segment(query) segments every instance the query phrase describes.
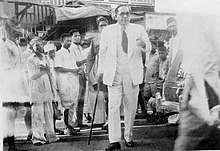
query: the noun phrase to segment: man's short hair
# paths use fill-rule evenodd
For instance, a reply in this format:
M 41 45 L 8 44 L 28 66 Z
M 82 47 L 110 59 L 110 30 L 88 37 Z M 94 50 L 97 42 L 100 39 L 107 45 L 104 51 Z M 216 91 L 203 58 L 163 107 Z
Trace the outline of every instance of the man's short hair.
M 172 22 L 177 22 L 175 18 L 173 17 L 169 17 L 166 21 L 167 25 L 168 24 Z
M 98 16 L 96 19 L 96 22 L 97 26 L 98 26 L 100 22 L 104 21 L 108 24 L 109 24 L 108 20 L 106 20 L 108 19 L 102 16 Z
M 69 33 L 72 37 L 73 33 L 78 33 L 76 32 L 80 33 L 78 29 L 72 29 Z
M 166 52 L 167 51 L 166 47 L 162 46 L 159 46 L 158 48 L 158 52 Z
M 64 41 L 66 37 L 70 37 L 72 36 L 68 33 L 63 33 L 60 37 L 60 41 L 63 42 L 64 42 Z
M 125 4 L 121 4 L 117 6 L 115 10 L 115 14 L 118 14 L 119 8 L 124 6 L 129 8 L 129 12 L 131 12 L 131 10 L 129 6 L 130 5 Z

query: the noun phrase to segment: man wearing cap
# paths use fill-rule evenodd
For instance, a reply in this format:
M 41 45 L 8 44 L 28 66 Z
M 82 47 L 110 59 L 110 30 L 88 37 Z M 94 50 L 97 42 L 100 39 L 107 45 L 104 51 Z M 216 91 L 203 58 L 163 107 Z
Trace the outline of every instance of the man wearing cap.
M 60 120 L 61 118 L 61 104 L 59 95 L 58 91 L 59 92 L 57 85 L 57 79 L 56 72 L 54 68 L 55 64 L 55 57 L 56 47 L 53 42 L 49 41 L 48 41 L 46 45 L 44 47 L 44 53 L 45 53 L 47 58 L 49 62 L 50 72 L 50 77 L 49 75 L 51 85 L 50 85 L 52 90 L 53 96 L 53 102 L 52 102 L 54 114 L 53 113 L 54 125 L 54 129 L 56 134 L 63 134 L 63 131 L 56 129 L 56 120 Z
M 50 72 L 49 63 L 47 59 L 43 54 L 43 46 L 42 41 L 38 41 L 33 47 L 34 51 L 34 54 L 29 57 L 27 63 L 30 82 L 31 97 L 33 105 L 32 108 L 32 130 L 33 134 L 31 139 L 34 145 L 40 145 L 44 144 L 48 142 L 55 142 L 60 139 L 55 135 L 53 124 L 53 109 L 52 104 L 53 96 L 51 87 L 50 78 L 49 80 Z M 46 133 L 46 138 L 44 134 L 44 133 Z
M 124 136 L 126 147 L 134 147 L 133 136 L 133 127 L 137 106 L 139 88 L 139 84 L 143 82 L 143 67 L 141 51 L 147 52 L 151 49 L 151 45 L 147 34 L 144 28 L 140 25 L 133 24 L 129 23 L 130 21 L 130 8 L 126 5 L 119 5 L 115 10 L 116 13 L 117 23 L 108 26 L 104 28 L 101 34 L 100 48 L 99 53 L 99 65 L 98 69 L 99 79 L 103 79 L 103 83 L 108 86 L 109 98 L 109 104 L 108 108 L 109 112 L 109 124 L 108 128 L 110 144 L 106 149 L 106 151 L 115 150 L 120 149 L 121 134 L 120 111 L 121 100 L 123 100 L 124 107 L 125 125 Z
M 27 59 L 34 53 L 33 46 L 38 42 L 36 41 L 41 40 L 37 37 L 33 37 L 35 38 L 31 39 L 27 46 L 26 50 L 21 54 L 21 60 L 22 68 L 25 72 L 26 76 L 26 79 L 29 85 L 28 69 L 27 66 Z M 25 115 L 24 117 L 26 128 L 28 129 L 28 133 L 27 140 L 31 140 L 32 136 L 31 123 L 31 106 L 27 106 L 25 111 Z

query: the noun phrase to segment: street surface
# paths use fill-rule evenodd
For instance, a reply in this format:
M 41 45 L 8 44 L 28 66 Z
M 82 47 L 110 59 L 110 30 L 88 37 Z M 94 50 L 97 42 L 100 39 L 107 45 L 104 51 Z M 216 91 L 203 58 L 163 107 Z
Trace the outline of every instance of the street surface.
M 80 130 L 79 135 L 73 136 L 59 135 L 60 141 L 55 143 L 47 144 L 40 146 L 34 146 L 31 142 L 26 140 L 27 135 L 27 131 L 24 123 L 23 116 L 23 112 L 22 110 L 17 119 L 16 124 L 16 146 L 21 149 L 25 149 L 29 151 L 104 151 L 106 147 L 107 147 L 109 143 L 107 130 L 103 130 L 99 127 L 94 127 L 93 132 L 92 139 L 90 145 L 88 145 L 88 141 L 90 129 L 90 127 L 84 128 Z M 134 129 L 134 137 L 135 147 L 130 149 L 126 147 L 123 138 L 121 142 L 122 150 L 123 151 L 172 151 L 175 139 L 176 129 L 177 131 L 177 126 L 171 125 L 155 125 L 147 123 L 146 119 L 136 119 Z M 62 120 L 56 122 L 57 128 L 64 129 L 64 124 Z M 4 143 L 4 151 L 7 151 L 7 143 Z M 123 121 L 122 122 L 122 126 L 124 126 Z M 122 132 L 125 129 L 122 128 Z

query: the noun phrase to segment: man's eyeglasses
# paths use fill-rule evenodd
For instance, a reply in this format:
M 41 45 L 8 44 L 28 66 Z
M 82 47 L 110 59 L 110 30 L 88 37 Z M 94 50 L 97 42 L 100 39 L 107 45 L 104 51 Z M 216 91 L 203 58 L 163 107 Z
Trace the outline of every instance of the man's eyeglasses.
M 130 16 L 130 12 L 122 12 L 117 15 L 119 15 L 123 17 L 124 15 L 129 16 Z

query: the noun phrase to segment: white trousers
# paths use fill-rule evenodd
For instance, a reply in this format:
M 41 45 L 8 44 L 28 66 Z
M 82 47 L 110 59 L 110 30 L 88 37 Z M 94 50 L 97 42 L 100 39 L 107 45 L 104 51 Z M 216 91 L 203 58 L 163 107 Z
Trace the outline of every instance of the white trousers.
M 55 135 L 53 121 L 53 111 L 52 102 L 38 102 L 32 105 L 32 130 L 33 134 L 32 139 L 33 144 L 37 143 L 41 142 L 39 143 L 53 142 L 57 141 L 59 138 Z M 45 139 L 44 133 L 46 133 L 46 137 Z
M 15 121 L 17 117 L 18 111 L 19 108 L 9 107 L 2 107 L 2 116 L 3 114 L 2 118 L 3 122 L 2 120 L 3 127 L 2 125 L 3 129 L 2 130 L 3 136 L 4 137 L 9 137 L 14 136 L 15 132 Z
M 94 120 L 94 124 L 101 124 L 106 122 L 105 111 L 104 100 L 104 96 L 103 91 L 99 91 L 98 99 L 97 102 Z M 92 111 L 91 109 L 92 116 L 93 118 L 94 110 L 93 112 L 94 108 L 96 99 L 97 91 L 89 91 L 89 100 L 91 107 Z
M 108 105 L 109 115 L 108 119 L 109 137 L 110 143 L 119 142 L 121 141 L 121 132 L 120 113 L 120 109 L 121 101 L 123 101 L 124 111 L 124 125 L 125 123 L 124 139 L 127 141 L 131 141 L 133 138 L 133 126 L 137 107 L 138 95 L 139 90 L 139 86 L 137 85 L 134 86 L 131 81 L 130 78 L 124 78 L 122 84 L 118 84 L 113 86 L 108 86 L 109 98 L 109 107 Z

